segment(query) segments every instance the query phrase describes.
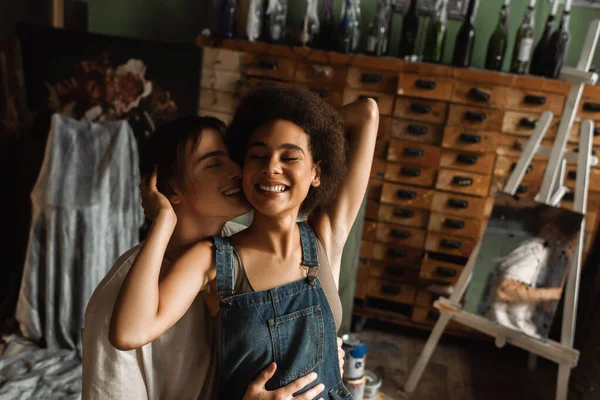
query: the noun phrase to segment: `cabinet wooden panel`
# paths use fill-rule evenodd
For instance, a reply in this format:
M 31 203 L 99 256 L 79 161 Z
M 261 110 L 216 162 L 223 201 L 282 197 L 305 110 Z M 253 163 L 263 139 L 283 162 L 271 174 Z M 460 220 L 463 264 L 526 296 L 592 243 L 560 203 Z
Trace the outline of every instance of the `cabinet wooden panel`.
M 401 74 L 399 76 L 397 95 L 405 96 L 447 101 L 452 98 L 453 80 L 449 78 L 434 76 L 424 76 L 417 74 Z
M 420 278 L 422 279 L 442 282 L 452 284 L 456 283 L 464 267 L 461 265 L 433 260 L 434 259 L 424 258 L 421 264 L 420 273 Z
M 388 94 L 384 94 L 380 92 L 376 92 L 365 90 L 350 89 L 346 89 L 343 93 L 343 104 L 348 104 L 361 99 L 366 98 L 373 98 L 377 102 L 380 115 L 391 115 L 392 113 L 394 101 L 394 95 Z
M 576 189 L 575 188 L 576 182 L 576 176 L 577 168 L 575 164 L 571 166 L 567 166 L 565 176 L 564 182 L 565 186 L 572 190 Z M 600 192 L 600 169 L 593 168 L 590 170 L 589 185 L 589 191 Z
M 401 164 L 388 162 L 385 169 L 385 181 L 403 183 L 425 187 L 434 187 L 436 179 L 437 172 L 435 168 L 429 168 L 417 166 L 412 166 Z
M 203 69 L 201 75 L 201 88 L 204 89 L 220 91 L 222 92 L 237 93 L 239 90 L 241 82 L 241 74 L 237 71 L 231 71 L 211 69 Z
M 200 100 L 199 109 L 204 111 L 204 115 L 208 111 L 215 111 L 227 114 L 233 114 L 237 106 L 239 101 L 234 94 L 209 90 L 200 90 Z
M 453 192 L 468 194 L 476 196 L 486 196 L 488 193 L 490 182 L 490 176 L 475 174 L 470 172 L 445 169 L 439 169 L 436 184 L 436 189 Z
M 423 210 L 400 207 L 387 204 L 380 204 L 378 211 L 378 220 L 393 223 L 420 228 L 426 228 L 428 222 L 429 214 L 427 211 Z
M 301 82 L 316 87 L 325 88 L 344 89 L 347 75 L 347 68 L 341 65 L 318 63 L 314 62 L 298 62 L 296 66 L 295 75 L 294 77 L 297 82 Z
M 493 199 L 480 198 L 452 193 L 437 192 L 433 195 L 433 199 L 431 205 L 431 210 L 437 212 L 447 215 L 470 218 L 484 218 L 490 215 L 493 204 Z
M 515 157 L 498 156 L 494 168 L 494 175 L 508 179 L 513 171 L 519 159 Z M 523 178 L 523 182 L 528 182 L 541 183 L 545 171 L 546 163 L 545 161 L 534 159 L 529 165 Z
M 485 224 L 481 219 L 459 218 L 455 216 L 451 216 L 438 213 L 431 213 L 429 220 L 428 229 L 430 231 L 439 232 L 448 235 L 453 235 L 473 238 L 478 239 L 482 233 L 483 228 Z
M 261 55 L 250 53 L 244 53 L 243 62 L 245 66 L 245 72 L 248 76 L 263 77 L 282 80 L 285 81 L 293 81 L 295 70 L 295 60 L 289 58 L 265 55 Z
M 353 67 L 348 69 L 346 85 L 347 83 L 347 87 L 376 92 L 388 93 L 392 94 L 395 93 L 398 83 L 398 76 L 396 72 L 375 69 L 363 68 L 355 68 Z
M 419 267 L 407 266 L 401 264 L 397 264 L 378 261 L 369 261 L 369 277 L 393 282 L 405 282 L 411 285 L 419 285 Z
M 407 304 L 413 304 L 416 293 L 416 289 L 412 286 L 403 284 L 388 282 L 387 280 L 371 279 L 370 278 L 368 296 L 378 298 L 384 300 Z
M 378 132 L 374 154 L 375 157 L 382 158 L 387 158 L 387 154 L 388 150 L 392 123 L 392 118 L 388 116 L 380 116 Z
M 356 283 L 355 292 L 355 297 L 361 299 L 366 299 L 368 293 L 369 281 L 369 267 L 367 263 L 359 262 L 358 267 Z
M 430 208 L 434 191 L 430 189 L 420 188 L 407 185 L 384 183 L 381 195 L 381 201 L 384 203 L 392 204 L 404 207 L 426 210 Z
M 371 177 L 374 178 L 383 179 L 385 174 L 386 166 L 386 162 L 384 159 L 374 158 L 372 163 L 371 172 Z
M 443 126 L 439 124 L 435 124 L 419 121 L 415 121 L 393 118 L 391 130 L 391 137 L 399 139 L 438 145 L 442 142 L 442 138 Z
M 448 110 L 448 105 L 446 102 L 422 99 L 417 98 L 397 97 L 394 109 L 393 115 L 397 118 L 421 121 L 432 123 L 441 123 L 445 122 Z
M 539 113 L 508 111 L 505 114 L 503 122 L 502 131 L 509 134 L 523 136 L 531 136 L 536 126 L 541 114 Z M 544 137 L 548 139 L 556 137 L 556 134 L 560 120 L 558 118 L 554 118 L 551 123 Z
M 452 98 L 452 102 L 454 103 L 478 106 L 483 107 L 499 108 L 504 105 L 505 97 L 505 87 L 488 83 L 479 83 L 460 81 L 456 81 L 454 87 Z
M 203 65 L 203 69 L 213 69 L 237 72 L 242 71 L 244 52 L 225 49 L 215 48 L 204 46 L 206 47 L 202 47 L 203 53 L 202 59 Z
M 541 181 L 531 181 L 523 180 L 517 187 L 515 194 L 520 197 L 532 199 L 536 196 L 540 189 L 541 185 Z M 492 176 L 492 182 L 490 186 L 489 196 L 491 198 L 495 197 L 498 193 L 503 192 L 507 181 L 509 177 L 504 177 Z
M 457 127 L 445 126 L 442 144 L 443 147 L 475 152 L 492 152 L 496 150 L 497 141 L 496 139 L 500 133 L 498 132 L 475 130 L 466 130 L 461 127 Z
M 376 179 L 370 178 L 367 187 L 367 198 L 379 201 L 381 196 L 383 184 L 383 180 Z
M 447 126 L 461 127 L 464 129 L 474 129 L 486 131 L 500 131 L 502 125 L 503 111 L 478 107 L 455 104 L 452 104 L 449 109 Z
M 396 139 L 391 139 L 388 152 L 388 161 L 400 162 L 404 164 L 427 167 L 436 167 L 439 162 L 441 154 L 441 149 L 436 146 L 425 144 Z
M 423 249 L 421 249 L 375 242 L 363 240 L 361 244 L 361 258 L 399 263 L 406 265 L 419 265 L 424 254 Z
M 574 122 L 568 139 L 570 143 L 576 144 L 579 143 L 580 137 L 581 122 Z M 593 133 L 593 146 L 596 147 L 600 146 L 600 121 L 595 121 L 595 127 Z
M 366 203 L 365 218 L 371 220 L 376 220 L 378 219 L 379 211 L 379 202 L 376 200 L 371 199 L 367 199 Z
M 428 232 L 425 246 L 426 250 L 436 252 L 454 255 L 464 257 L 469 257 L 476 244 L 474 240 L 462 237 L 458 238 L 452 235 L 446 235 L 434 232 Z
M 408 227 L 400 225 L 386 223 L 384 222 L 365 222 L 363 230 L 363 238 L 367 240 L 376 241 L 404 246 L 419 248 L 423 248 L 425 241 L 425 231 L 421 229 Z
M 596 121 L 600 121 L 600 91 L 598 87 L 594 86 L 586 85 L 584 89 L 582 97 L 580 102 L 579 109 L 577 116 L 580 120 L 584 120 L 589 119 Z
M 423 288 L 417 289 L 417 291 L 414 303 L 415 306 L 426 307 L 433 307 L 434 300 L 437 300 L 440 296 L 427 290 Z
M 507 87 L 505 90 L 505 108 L 508 110 L 512 110 L 541 113 L 545 111 L 552 111 L 557 119 L 562 113 L 564 105 L 566 99 L 564 95 L 552 93 L 513 87 Z
M 457 150 L 444 149 L 441 154 L 440 165 L 442 167 L 467 171 L 477 173 L 486 174 L 490 174 L 494 166 L 495 154 L 490 152 L 486 153 L 473 153 Z

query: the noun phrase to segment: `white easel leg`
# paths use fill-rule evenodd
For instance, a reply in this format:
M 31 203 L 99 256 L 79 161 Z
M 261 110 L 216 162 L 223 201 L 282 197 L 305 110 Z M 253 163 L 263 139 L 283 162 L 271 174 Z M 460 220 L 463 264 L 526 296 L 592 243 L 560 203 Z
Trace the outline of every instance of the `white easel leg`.
M 567 364 L 559 364 L 558 373 L 556 393 L 556 400 L 567 400 L 568 394 L 568 389 L 571 370 L 571 366 Z

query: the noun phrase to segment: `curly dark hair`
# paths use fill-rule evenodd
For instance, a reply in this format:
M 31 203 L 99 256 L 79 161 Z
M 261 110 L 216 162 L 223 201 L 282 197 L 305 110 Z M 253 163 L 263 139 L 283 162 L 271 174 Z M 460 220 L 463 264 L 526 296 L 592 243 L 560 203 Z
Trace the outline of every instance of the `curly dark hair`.
M 312 211 L 328 207 L 345 177 L 346 168 L 347 143 L 345 139 L 343 122 L 337 112 L 317 95 L 304 88 L 298 87 L 278 87 L 270 85 L 264 85 L 249 93 L 241 102 L 227 131 L 226 139 L 233 160 L 242 165 L 251 135 L 264 124 L 277 120 L 285 120 L 295 124 L 304 130 L 308 136 L 309 147 L 314 163 L 319 165 L 321 172 L 321 186 L 311 188 L 300 209 L 300 214 L 308 216 Z

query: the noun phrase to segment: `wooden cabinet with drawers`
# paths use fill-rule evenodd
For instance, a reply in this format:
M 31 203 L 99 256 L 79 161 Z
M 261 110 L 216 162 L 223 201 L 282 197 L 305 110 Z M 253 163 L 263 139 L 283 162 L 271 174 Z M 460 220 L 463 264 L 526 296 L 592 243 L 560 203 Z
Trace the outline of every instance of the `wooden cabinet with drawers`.
M 366 97 L 374 98 L 379 105 L 380 125 L 367 193 L 365 217 L 356 282 L 354 313 L 360 316 L 380 318 L 401 324 L 424 328 L 431 327 L 439 315 L 433 305 L 436 296 L 427 289 L 431 284 L 454 285 L 484 231 L 493 206 L 494 196 L 502 190 L 542 112 L 549 110 L 555 114 L 543 144 L 552 144 L 569 89 L 569 83 L 532 77 L 420 63 L 409 63 L 395 59 L 343 54 L 303 48 L 231 40 L 215 41 L 200 37 L 197 42 L 205 49 L 200 94 L 200 113 L 214 115 L 229 122 L 241 95 L 262 84 L 302 85 L 317 93 L 335 107 Z M 593 146 L 600 151 L 600 87 L 586 87 L 569 139 L 569 149 L 578 147 L 580 124 L 585 119 L 592 119 L 595 125 Z M 598 228 L 600 209 L 600 165 L 592 170 L 586 224 L 586 252 L 590 249 Z M 545 157 L 535 156 L 517 191 L 518 196 L 533 198 L 539 190 L 546 165 Z M 565 185 L 572 188 L 576 178 L 575 164 L 568 164 Z M 560 206 L 573 208 L 572 197 L 566 196 Z M 465 329 L 454 323 L 453 330 L 464 334 Z

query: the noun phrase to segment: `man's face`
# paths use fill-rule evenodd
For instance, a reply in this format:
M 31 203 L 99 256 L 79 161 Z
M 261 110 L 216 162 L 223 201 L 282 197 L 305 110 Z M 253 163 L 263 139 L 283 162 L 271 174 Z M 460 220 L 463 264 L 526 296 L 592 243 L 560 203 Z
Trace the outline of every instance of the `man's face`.
M 250 208 L 241 190 L 241 167 L 229 158 L 229 154 L 221 135 L 215 129 L 204 129 L 199 142 L 194 148 L 187 149 L 188 157 L 183 179 L 182 202 L 186 204 L 185 208 L 195 215 L 203 217 L 217 217 L 231 219 L 249 212 Z

